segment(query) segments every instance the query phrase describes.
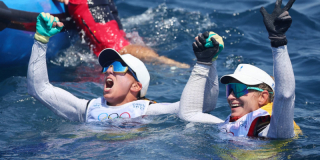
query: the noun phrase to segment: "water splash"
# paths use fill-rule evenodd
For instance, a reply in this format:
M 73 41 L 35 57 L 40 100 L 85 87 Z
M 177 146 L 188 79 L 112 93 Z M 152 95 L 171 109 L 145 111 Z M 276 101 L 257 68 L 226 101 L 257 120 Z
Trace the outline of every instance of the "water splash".
M 92 67 L 98 64 L 97 58 L 89 48 L 90 47 L 86 44 L 83 44 L 82 41 L 77 41 L 76 43 L 67 49 L 60 52 L 59 52 L 57 56 L 50 60 L 51 63 L 58 66 L 69 67 L 74 67 L 82 65 L 80 64 L 85 64 Z
M 226 68 L 230 69 L 234 69 L 240 64 L 244 62 L 244 58 L 240 55 L 238 55 L 240 56 L 236 55 L 230 54 L 232 55 L 227 56 L 225 62 L 223 64 Z
M 178 36 L 185 35 L 185 34 L 191 37 L 194 37 L 203 30 L 210 29 L 217 26 L 209 17 L 209 14 L 202 15 L 200 12 L 190 12 L 183 9 L 177 8 L 172 9 L 168 8 L 166 4 L 164 3 L 155 8 L 150 8 L 141 15 L 134 16 L 120 20 L 123 22 L 124 30 L 128 33 L 138 31 L 145 41 L 147 46 L 156 47 L 165 44 L 176 43 Z

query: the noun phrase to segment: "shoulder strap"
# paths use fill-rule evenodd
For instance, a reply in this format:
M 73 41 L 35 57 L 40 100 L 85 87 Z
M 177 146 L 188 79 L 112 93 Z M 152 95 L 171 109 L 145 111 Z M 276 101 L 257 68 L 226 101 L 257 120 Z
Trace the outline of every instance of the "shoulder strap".
M 269 125 L 271 120 L 271 116 L 269 115 L 265 115 L 267 116 L 262 116 L 258 117 L 252 122 L 247 136 L 256 137 L 258 137 L 258 134 Z
M 158 103 L 154 100 L 151 100 L 145 97 L 142 97 L 137 100 L 145 100 L 150 101 L 149 105 L 151 104 L 155 104 Z

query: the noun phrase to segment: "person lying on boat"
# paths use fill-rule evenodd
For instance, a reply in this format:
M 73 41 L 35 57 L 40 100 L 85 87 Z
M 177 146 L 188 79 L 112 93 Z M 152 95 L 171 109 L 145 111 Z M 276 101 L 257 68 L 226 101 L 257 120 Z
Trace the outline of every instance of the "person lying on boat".
M 178 62 L 168 58 L 164 56 L 160 56 L 153 50 L 145 45 L 139 36 L 136 44 L 131 44 L 126 38 L 126 34 L 123 29 L 120 19 L 118 15 L 118 12 L 113 0 L 57 0 L 63 2 L 68 6 L 68 11 L 72 18 L 76 23 L 79 28 L 84 31 L 86 38 L 90 41 L 89 45 L 93 52 L 98 56 L 103 49 L 108 48 L 112 48 L 122 55 L 128 53 L 144 61 L 150 62 L 157 63 L 167 64 L 171 66 L 175 66 L 181 68 L 187 68 L 191 67 L 187 64 Z
M 276 138 L 292 138 L 295 134 L 294 130 L 299 131 L 299 127 L 295 124 L 294 119 L 295 81 L 291 62 L 288 53 L 285 33 L 289 28 L 292 22 L 292 19 L 288 12 L 295 0 L 290 0 L 284 8 L 281 7 L 282 0 L 277 0 L 274 11 L 270 15 L 262 6 L 261 11 L 263 17 L 264 23 L 268 32 L 271 43 L 273 59 L 274 76 L 275 80 L 264 71 L 252 65 L 246 64 L 239 64 L 233 74 L 225 75 L 221 77 L 220 82 L 226 85 L 226 96 L 231 112 L 225 121 L 210 114 L 203 113 L 203 107 L 207 105 L 211 105 L 215 107 L 218 98 L 219 86 L 216 62 L 216 56 L 221 50 L 221 44 L 223 47 L 223 42 L 221 37 L 213 32 L 206 32 L 196 37 L 192 47 L 197 58 L 197 62 L 185 87 L 182 94 L 180 104 L 179 117 L 187 121 L 218 124 L 220 130 L 234 136 L 246 136 Z M 210 88 L 205 88 L 206 83 L 212 84 Z M 208 43 L 212 43 L 214 47 L 207 47 Z
M 35 38 L 29 63 L 27 76 L 28 84 L 28 93 L 59 116 L 71 121 L 89 122 L 96 121 L 103 121 L 116 118 L 132 118 L 139 117 L 143 115 L 155 115 L 173 113 L 178 113 L 179 102 L 173 103 L 157 103 L 144 98 L 148 89 L 150 78 L 149 72 L 143 62 L 130 54 L 121 54 L 113 49 L 104 49 L 99 55 L 98 59 L 105 77 L 104 81 L 103 96 L 92 100 L 81 99 L 76 97 L 67 91 L 50 84 L 48 77 L 46 59 L 47 43 L 51 37 L 60 32 L 64 24 L 59 22 L 58 18 L 54 17 L 48 13 L 41 13 L 38 17 L 37 21 Z

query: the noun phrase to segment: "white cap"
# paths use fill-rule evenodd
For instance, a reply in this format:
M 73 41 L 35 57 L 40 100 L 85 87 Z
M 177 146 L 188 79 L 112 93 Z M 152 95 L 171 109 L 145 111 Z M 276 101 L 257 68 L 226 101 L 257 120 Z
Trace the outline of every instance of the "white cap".
M 99 64 L 103 67 L 105 67 L 104 65 L 108 62 L 113 60 L 122 59 L 135 73 L 139 82 L 142 84 L 142 88 L 140 92 L 140 97 L 144 97 L 146 95 L 150 80 L 150 76 L 148 71 L 146 67 L 142 61 L 135 57 L 130 54 L 127 54 L 121 55 L 116 51 L 114 49 L 108 48 L 100 52 L 98 59 L 99 60 Z
M 264 71 L 252 65 L 248 64 L 239 64 L 233 74 L 226 75 L 221 77 L 220 82 L 224 84 L 230 83 L 229 82 L 230 78 L 233 78 L 239 81 L 244 84 L 249 85 L 257 85 L 262 83 L 266 83 L 273 91 L 274 92 L 275 83 L 271 76 Z

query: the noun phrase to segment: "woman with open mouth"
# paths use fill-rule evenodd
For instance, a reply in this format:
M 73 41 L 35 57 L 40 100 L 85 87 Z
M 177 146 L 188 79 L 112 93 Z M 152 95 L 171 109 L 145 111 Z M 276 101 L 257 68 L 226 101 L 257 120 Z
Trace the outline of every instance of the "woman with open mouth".
M 293 120 L 294 115 L 295 81 L 293 71 L 286 44 L 287 44 L 285 33 L 289 28 L 292 22 L 291 17 L 288 12 L 295 0 L 290 0 L 284 8 L 281 8 L 282 0 L 277 0 L 274 11 L 270 15 L 262 6 L 261 10 L 266 28 L 269 34 L 269 38 L 271 42 L 274 65 L 274 74 L 275 80 L 264 71 L 254 66 L 247 64 L 239 64 L 233 74 L 222 76 L 220 82 L 226 85 L 226 96 L 231 112 L 231 114 L 224 121 L 210 114 L 203 113 L 204 108 L 214 108 L 217 102 L 219 87 L 218 77 L 216 69 L 216 62 L 217 56 L 223 48 L 223 42 L 221 37 L 213 32 L 206 32 L 198 36 L 193 44 L 193 49 L 197 59 L 197 63 L 193 70 L 181 97 L 179 116 L 183 119 L 188 121 L 219 124 L 220 130 L 235 136 L 244 136 L 276 138 L 292 138 L 300 129 Z M 210 88 L 206 88 L 206 83 L 212 84 Z
M 34 37 L 35 41 L 33 46 L 28 68 L 28 93 L 39 101 L 59 116 L 72 121 L 88 122 L 99 121 L 104 121 L 119 118 L 132 118 L 139 117 L 143 115 L 155 115 L 171 113 L 178 113 L 179 102 L 173 103 L 156 103 L 145 98 L 149 84 L 150 78 L 149 72 L 143 62 L 130 54 L 126 54 L 120 55 L 115 49 L 106 49 L 101 52 L 99 56 L 99 62 L 102 67 L 102 71 L 105 75 L 104 87 L 103 92 L 103 96 L 92 100 L 79 99 L 67 91 L 50 84 L 47 73 L 46 56 L 47 44 L 50 37 L 60 32 L 64 24 L 59 22 L 58 18 L 54 17 L 48 13 L 41 13 L 37 19 L 37 31 Z

